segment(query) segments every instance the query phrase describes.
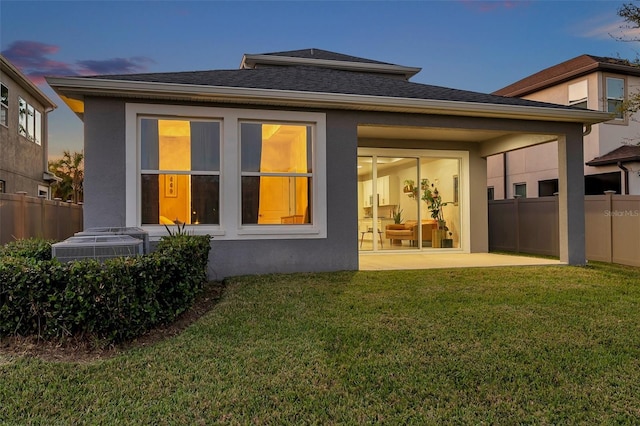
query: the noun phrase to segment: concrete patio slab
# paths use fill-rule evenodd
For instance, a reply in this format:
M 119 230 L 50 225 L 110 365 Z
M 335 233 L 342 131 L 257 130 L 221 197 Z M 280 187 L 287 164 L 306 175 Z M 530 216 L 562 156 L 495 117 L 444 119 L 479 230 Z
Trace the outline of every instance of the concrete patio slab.
M 522 256 L 490 253 L 418 253 L 397 254 L 381 253 L 367 253 L 359 255 L 359 270 L 363 271 L 384 270 L 400 270 L 446 268 L 489 267 L 502 266 L 527 266 L 550 265 L 562 265 L 566 264 L 556 259 L 552 259 Z

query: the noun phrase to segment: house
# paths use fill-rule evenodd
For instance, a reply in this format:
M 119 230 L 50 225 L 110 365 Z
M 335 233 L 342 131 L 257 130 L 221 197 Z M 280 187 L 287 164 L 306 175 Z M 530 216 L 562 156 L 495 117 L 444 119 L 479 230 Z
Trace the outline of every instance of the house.
M 494 92 L 498 95 L 586 108 L 611 113 L 611 119 L 591 126 L 584 136 L 584 157 L 585 195 L 597 195 L 611 189 L 619 194 L 640 194 L 640 123 L 631 114 L 625 113 L 619 108 L 640 83 L 640 67 L 626 60 L 588 55 L 582 55 L 543 70 Z M 488 180 L 489 196 L 497 199 L 511 198 L 515 195 L 530 197 L 551 196 L 558 191 L 557 142 L 552 140 L 537 146 L 501 154 L 488 159 Z
M 32 82 L 2 55 L 0 55 L 0 193 L 24 193 L 28 196 L 50 198 L 50 185 L 57 177 L 48 171 L 47 114 L 56 108 L 55 104 Z
M 152 240 L 167 234 L 164 224 L 186 223 L 190 232 L 213 235 L 209 274 L 216 278 L 241 274 L 280 272 L 357 270 L 360 253 L 488 252 L 488 236 L 486 190 L 488 156 L 536 144 L 551 137 L 558 140 L 560 179 L 560 259 L 572 264 L 584 264 L 584 233 L 582 147 L 584 129 L 609 118 L 608 114 L 572 107 L 420 84 L 409 81 L 420 69 L 316 49 L 244 55 L 239 69 L 119 75 L 48 77 L 47 82 L 85 123 L 85 227 L 111 226 L 144 227 Z M 401 239 L 385 234 L 394 214 L 401 210 L 404 224 L 416 223 L 415 238 Z M 426 189 L 442 203 L 442 228 L 422 198 Z

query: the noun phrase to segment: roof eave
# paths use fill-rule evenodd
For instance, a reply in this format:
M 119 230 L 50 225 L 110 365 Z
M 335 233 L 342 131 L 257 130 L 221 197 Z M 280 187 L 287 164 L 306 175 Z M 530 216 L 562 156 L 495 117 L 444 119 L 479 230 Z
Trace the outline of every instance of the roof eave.
M 609 159 L 601 160 L 595 159 L 585 163 L 586 165 L 595 167 L 600 166 L 611 165 L 615 165 L 619 163 L 623 164 L 635 162 L 640 162 L 640 156 L 630 156 L 630 157 L 614 159 Z
M 29 79 L 16 67 L 3 56 L 0 54 L 0 69 L 5 72 L 14 80 L 18 81 L 24 87 L 46 108 L 47 112 L 56 109 L 57 105 L 50 99 Z
M 315 66 L 338 69 L 362 72 L 371 72 L 392 74 L 405 76 L 408 80 L 422 70 L 418 67 L 411 67 L 389 64 L 358 62 L 353 62 L 333 60 L 292 57 L 257 54 L 244 54 L 239 68 L 252 68 L 256 63 L 274 65 L 300 65 Z
M 71 100 L 82 101 L 86 95 L 92 95 L 128 98 L 201 101 L 212 101 L 245 104 L 296 107 L 307 107 L 417 113 L 498 118 L 520 119 L 540 121 L 571 122 L 586 124 L 595 124 L 612 119 L 610 114 L 596 111 L 575 109 L 559 109 L 539 107 L 426 99 L 400 98 L 379 96 L 281 90 L 210 86 L 83 78 L 77 77 L 50 77 L 46 80 L 68 105 Z M 75 112 L 82 118 L 81 113 Z

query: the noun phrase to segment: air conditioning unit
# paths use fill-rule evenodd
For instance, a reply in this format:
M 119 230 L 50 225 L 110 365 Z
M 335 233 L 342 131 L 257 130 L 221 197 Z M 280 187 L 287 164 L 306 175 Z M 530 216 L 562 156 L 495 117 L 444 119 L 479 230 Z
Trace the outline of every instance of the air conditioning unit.
M 144 254 L 143 249 L 144 241 L 127 235 L 96 235 L 94 236 L 77 236 L 71 237 L 63 241 L 52 245 L 52 256 L 62 262 L 66 262 L 91 258 L 103 261 L 110 258 L 135 256 Z
M 127 235 L 142 240 L 144 253 L 149 253 L 149 237 L 148 232 L 141 228 L 137 227 L 92 227 L 73 235 L 78 236 L 92 236 L 115 235 Z

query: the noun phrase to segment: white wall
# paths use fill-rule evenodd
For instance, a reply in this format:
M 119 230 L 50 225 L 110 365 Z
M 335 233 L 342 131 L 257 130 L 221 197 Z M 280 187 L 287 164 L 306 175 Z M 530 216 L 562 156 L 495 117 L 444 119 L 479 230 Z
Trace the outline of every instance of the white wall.
M 538 180 L 558 179 L 558 164 L 557 141 L 507 153 L 507 198 L 513 198 L 513 184 L 518 183 L 527 183 L 527 197 L 538 197 Z M 584 136 L 584 159 L 585 163 L 610 152 L 625 144 L 640 142 L 640 113 L 623 122 L 613 120 L 609 122 L 594 125 L 588 135 Z M 526 96 L 525 99 L 567 105 L 569 85 L 586 80 L 588 85 L 588 108 L 601 111 L 605 110 L 604 99 L 604 80 L 606 76 L 616 76 L 611 74 L 593 73 Z M 495 199 L 504 199 L 503 167 L 501 155 L 487 158 L 488 171 L 487 186 L 494 187 Z M 630 169 L 630 194 L 640 194 L 640 179 L 637 174 L 640 170 L 640 163 L 633 163 L 625 166 Z M 584 175 L 621 171 L 616 166 L 592 167 L 584 164 Z M 626 83 L 629 93 L 637 91 L 640 86 L 640 77 L 626 76 Z

